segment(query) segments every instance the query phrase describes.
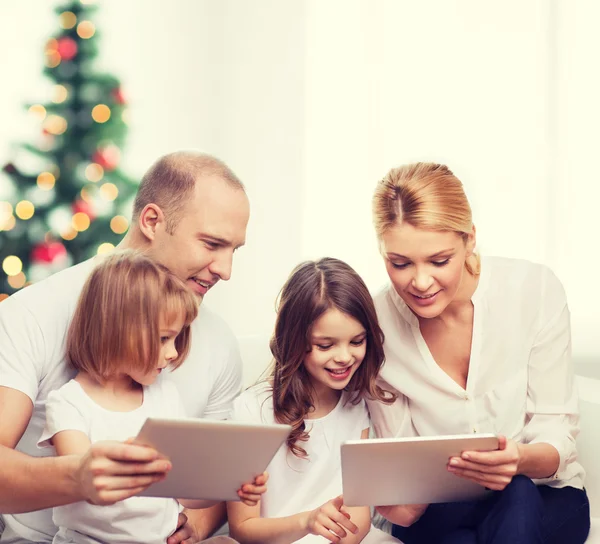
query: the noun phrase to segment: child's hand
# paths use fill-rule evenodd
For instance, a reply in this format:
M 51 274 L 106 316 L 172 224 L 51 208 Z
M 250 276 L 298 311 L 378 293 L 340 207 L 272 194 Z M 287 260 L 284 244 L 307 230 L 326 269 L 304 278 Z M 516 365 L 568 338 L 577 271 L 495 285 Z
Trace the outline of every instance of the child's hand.
M 266 492 L 267 488 L 266 485 L 269 476 L 267 472 L 263 472 L 262 474 L 254 478 L 253 483 L 244 483 L 238 491 L 238 495 L 243 503 L 249 506 L 255 506 L 259 501 L 262 494 Z
M 322 536 L 331 542 L 338 542 L 348 534 L 344 528 L 354 534 L 358 533 L 358 528 L 354 523 L 350 521 L 350 516 L 345 510 L 343 504 L 343 498 L 341 495 L 310 512 L 306 512 L 305 528 L 310 534 Z

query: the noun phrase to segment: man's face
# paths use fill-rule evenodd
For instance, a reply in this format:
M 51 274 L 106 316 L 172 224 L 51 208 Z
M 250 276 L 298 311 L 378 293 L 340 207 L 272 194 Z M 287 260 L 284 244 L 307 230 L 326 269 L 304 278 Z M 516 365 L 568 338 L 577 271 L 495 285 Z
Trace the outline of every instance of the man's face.
M 249 202 L 244 191 L 232 187 L 221 179 L 206 178 L 198 182 L 173 233 L 166 233 L 164 222 L 156 230 L 154 238 L 151 242 L 150 252 L 154 258 L 187 283 L 200 299 L 219 280 L 227 280 L 231 277 L 233 253 L 245 243 L 246 229 L 249 218 Z

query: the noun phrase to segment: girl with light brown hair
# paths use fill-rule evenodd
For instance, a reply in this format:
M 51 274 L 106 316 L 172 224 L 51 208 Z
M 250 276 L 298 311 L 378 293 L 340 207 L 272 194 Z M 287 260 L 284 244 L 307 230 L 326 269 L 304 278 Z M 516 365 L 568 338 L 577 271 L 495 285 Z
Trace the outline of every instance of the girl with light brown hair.
M 396 524 L 394 532 L 405 544 L 468 543 L 584 543 L 590 530 L 589 503 L 583 485 L 584 471 L 577 461 L 578 405 L 573 373 L 569 311 L 563 286 L 548 267 L 522 260 L 482 256 L 475 252 L 476 234 L 470 207 L 461 182 L 446 165 L 428 163 L 415 163 L 392 169 L 378 184 L 373 199 L 374 225 L 390 283 L 374 300 L 384 334 L 386 363 L 380 374 L 383 386 L 398 393 L 395 404 L 370 403 L 371 416 L 379 437 L 414 435 L 424 436 L 493 433 L 499 437 L 499 449 L 491 452 L 468 451 L 448 460 L 447 470 L 493 491 L 484 501 L 425 505 L 408 508 L 399 506 L 379 507 L 380 513 Z
M 398 542 L 393 537 L 371 527 L 369 508 L 347 508 L 343 505 L 340 457 L 340 444 L 347 440 L 357 440 L 368 436 L 369 421 L 365 398 L 380 402 L 391 402 L 395 397 L 375 384 L 383 359 L 383 338 L 369 291 L 358 274 L 344 262 L 331 258 L 301 263 L 292 273 L 281 291 L 275 327 L 270 343 L 273 365 L 268 379 L 246 390 L 234 403 L 234 419 L 257 423 L 283 423 L 291 425 L 293 430 L 266 470 L 270 473 L 269 488 L 257 506 L 251 507 L 237 503 L 227 504 L 231 536 L 241 543 L 320 542 L 340 542 L 344 544 Z
M 75 377 L 49 395 L 46 404 L 46 425 L 38 446 L 54 447 L 58 455 L 85 455 L 92 443 L 103 441 L 126 441 L 137 434 L 148 417 L 172 418 L 186 417 L 176 386 L 167 378 L 159 375 L 166 369 L 176 369 L 186 358 L 190 344 L 190 325 L 198 313 L 198 299 L 186 284 L 150 258 L 134 251 L 121 251 L 104 258 L 91 273 L 82 290 L 66 339 L 67 357 Z M 115 503 L 109 506 L 99 506 L 83 501 L 53 508 L 53 520 L 58 530 L 53 542 L 82 544 L 90 542 L 164 543 L 178 526 L 179 505 L 175 499 L 131 497 L 121 501 L 115 496 Z M 213 501 L 179 501 L 187 508 L 203 508 L 215 505 Z M 254 505 L 258 495 L 239 491 L 240 497 Z M 117 483 L 108 476 L 104 485 L 109 489 Z M 266 476 L 262 475 L 252 483 L 263 485 Z M 101 471 L 107 468 L 99 465 L 96 470 Z

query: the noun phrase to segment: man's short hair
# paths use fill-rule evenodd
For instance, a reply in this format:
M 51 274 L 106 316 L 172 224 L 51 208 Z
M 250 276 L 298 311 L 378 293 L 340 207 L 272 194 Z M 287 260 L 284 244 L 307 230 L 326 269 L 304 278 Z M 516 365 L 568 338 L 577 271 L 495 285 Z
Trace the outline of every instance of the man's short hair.
M 234 188 L 245 191 L 244 185 L 228 166 L 221 160 L 208 154 L 190 151 L 182 151 L 168 154 L 158 159 L 149 169 L 142 178 L 134 203 L 132 220 L 136 222 L 145 206 L 152 203 L 160 207 L 165 216 L 167 232 L 172 233 L 183 216 L 186 203 L 190 198 L 197 180 L 204 176 L 217 176 Z

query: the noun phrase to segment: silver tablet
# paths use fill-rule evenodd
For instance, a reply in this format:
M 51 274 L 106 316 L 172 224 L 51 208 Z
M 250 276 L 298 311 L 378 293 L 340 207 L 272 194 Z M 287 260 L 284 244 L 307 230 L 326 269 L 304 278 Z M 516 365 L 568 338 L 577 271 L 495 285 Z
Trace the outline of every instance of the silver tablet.
M 446 470 L 449 458 L 470 450 L 489 451 L 498 449 L 498 438 L 492 434 L 476 434 L 429 437 L 420 437 L 348 441 L 341 445 L 341 453 L 344 503 L 349 506 L 374 506 L 435 503 L 468 500 L 484 497 L 488 492 L 485 488 L 471 481 L 459 477 Z
M 237 491 L 243 483 L 249 482 L 263 472 L 291 430 L 291 426 L 278 424 L 269 425 L 197 419 L 168 419 L 148 418 L 137 436 L 136 441 L 153 447 L 172 462 L 172 469 L 164 480 L 152 485 L 139 495 L 144 496 L 182 498 L 184 499 L 239 500 Z

